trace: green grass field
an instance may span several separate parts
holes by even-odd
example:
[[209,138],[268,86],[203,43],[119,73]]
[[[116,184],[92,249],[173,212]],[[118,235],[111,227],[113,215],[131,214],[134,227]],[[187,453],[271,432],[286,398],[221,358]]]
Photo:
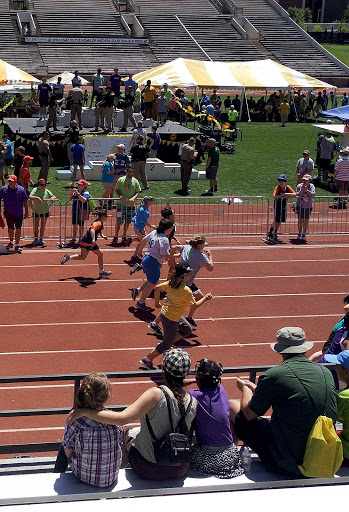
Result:
[[[314,159],[317,136],[317,129],[312,127],[311,123],[291,123],[282,128],[278,122],[270,123],[242,123],[238,125],[242,132],[243,136],[242,142],[238,143],[235,154],[222,154],[218,174],[219,195],[233,194],[238,195],[262,195],[271,198],[274,188],[277,184],[277,178],[280,173],[286,173],[289,179],[289,183],[292,187],[296,185],[296,174],[295,170],[297,161],[301,156],[304,149],[309,149]],[[150,182],[149,194],[155,197],[172,197],[180,187],[180,181],[167,181],[165,182]],[[50,172],[50,179],[51,183],[48,188],[63,202],[67,199],[69,192],[69,182],[56,180],[55,175],[56,167],[51,167]],[[190,184],[192,197],[200,195],[208,188],[208,180],[192,180]],[[92,197],[100,197],[104,191],[102,184],[98,182],[92,182],[89,191]],[[32,174],[33,182],[38,177],[39,168],[32,168]],[[323,195],[329,194],[318,188],[317,193]],[[197,169],[204,170],[206,164],[201,164]]]
[[322,45],[325,48],[337,58],[342,61],[342,62],[348,66],[349,66],[349,47],[348,45],[344,45],[328,44],[326,43]]

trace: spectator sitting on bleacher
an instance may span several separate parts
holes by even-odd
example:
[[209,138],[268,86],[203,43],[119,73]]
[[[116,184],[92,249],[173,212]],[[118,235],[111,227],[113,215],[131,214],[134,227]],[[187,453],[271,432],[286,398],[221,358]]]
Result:
[[[309,434],[319,414],[323,414],[335,421],[337,416],[335,387],[332,376],[327,368],[312,363],[304,354],[313,346],[313,342],[306,342],[305,333],[300,327],[285,327],[276,332],[277,343],[270,345],[274,351],[281,354],[283,360],[282,364],[271,368],[259,377],[258,384],[239,379],[237,383],[239,389],[242,393],[241,401],[235,400],[230,400],[231,412],[231,421],[235,428],[236,437],[241,440],[257,453],[263,463],[278,471],[284,472],[299,476],[302,474],[297,466],[302,464]],[[272,413],[270,421],[262,416],[272,407]]]
[[148,421],[157,439],[161,439],[171,432],[168,409],[165,392],[169,401],[173,425],[179,424],[179,431],[188,435],[196,413],[197,402],[183,389],[183,382],[190,369],[191,361],[189,354],[184,350],[176,348],[166,352],[163,361],[163,368],[166,385],[158,387],[152,387],[146,391],[131,405],[121,412],[117,412],[104,410],[98,411],[94,408],[76,409],[69,414],[67,423],[74,426],[73,422],[85,416],[95,421],[108,425],[118,425],[122,426],[140,420],[141,425],[139,433],[132,441],[132,445],[129,451],[129,462],[133,470],[143,478],[154,480],[165,480],[184,477],[189,468],[189,464],[183,464],[175,466],[168,466],[158,465],[155,458],[152,439],[148,426]]
[[222,364],[202,358],[195,367],[198,390],[188,390],[189,394],[196,398],[198,404],[195,422],[196,443],[193,447],[190,466],[192,470],[221,478],[233,478],[244,473],[236,446],[233,441],[229,418],[229,400],[225,390],[221,383],[221,376],[223,372]]
[[346,388],[337,395],[337,416],[338,420],[343,422],[343,429],[340,437],[342,442],[344,459],[343,460],[343,465],[349,466],[349,388],[349,350],[346,350],[337,355],[325,355],[326,362],[336,364],[336,371],[339,381],[346,383]]
[[[66,455],[69,460],[73,474],[80,480],[88,484],[100,487],[106,487],[114,483],[117,479],[122,460],[122,448],[124,435],[122,427],[103,424],[84,415],[68,427],[63,439],[63,445]],[[110,399],[111,383],[103,373],[93,373],[85,377],[75,397],[74,408],[92,411],[103,410],[106,403]]]

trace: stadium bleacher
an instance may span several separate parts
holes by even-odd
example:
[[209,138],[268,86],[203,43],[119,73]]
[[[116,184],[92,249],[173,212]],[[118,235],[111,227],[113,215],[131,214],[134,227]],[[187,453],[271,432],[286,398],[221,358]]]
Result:
[[75,11],[64,12],[55,10],[57,11],[39,12],[36,15],[42,35],[57,36],[69,36],[80,37],[78,36],[92,37],[104,35],[104,37],[126,37],[127,35],[121,23],[121,17],[113,13],[102,12],[98,13],[94,13]]
[[[29,68],[33,67],[30,64],[31,61],[29,52],[27,47],[19,44],[17,40],[12,21],[10,12],[7,10],[0,10],[0,33],[1,55],[1,59],[6,61],[13,65],[25,70],[31,72]],[[3,5],[0,5],[0,8],[3,9]]]
[[36,12],[51,11],[57,11],[57,6],[62,13],[73,12],[87,12],[93,14],[98,8],[98,12],[115,12],[115,5],[113,0],[98,0],[97,4],[95,0],[85,0],[82,2],[79,0],[59,0],[59,4],[56,0],[32,0],[33,2],[34,9]]
[[218,11],[210,0],[201,0],[199,5],[197,0],[162,0],[161,6],[148,0],[135,0],[136,12],[153,13],[164,15],[169,14],[182,14],[184,13],[208,15],[214,15],[218,14]]
[[345,71],[331,61],[315,47],[291,25],[271,6],[267,0],[234,0],[235,4],[239,7],[243,9],[243,16],[247,18],[255,27],[260,33],[262,37],[261,42],[265,48],[271,52],[276,60],[285,65],[312,76],[319,77],[340,77],[346,75]]

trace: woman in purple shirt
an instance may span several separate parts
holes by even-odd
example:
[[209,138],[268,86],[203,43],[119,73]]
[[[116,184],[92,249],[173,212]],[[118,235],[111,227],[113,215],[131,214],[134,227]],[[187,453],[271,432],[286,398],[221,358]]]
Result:
[[244,473],[237,449],[233,442],[229,417],[230,411],[229,400],[224,388],[221,384],[222,365],[211,360],[201,359],[196,366],[196,380],[199,390],[188,390],[189,394],[197,399],[197,408],[195,424],[196,443],[193,447],[193,452],[190,466],[192,470],[221,478],[233,478]]

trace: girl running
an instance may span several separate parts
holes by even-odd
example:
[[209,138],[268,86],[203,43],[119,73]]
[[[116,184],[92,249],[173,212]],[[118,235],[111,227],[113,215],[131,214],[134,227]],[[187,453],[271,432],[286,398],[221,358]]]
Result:
[[196,308],[200,307],[205,302],[212,299],[212,294],[208,293],[202,298],[196,302],[193,294],[189,287],[185,285],[185,281],[188,275],[193,269],[184,263],[182,264],[177,264],[174,272],[169,280],[161,284],[156,286],[154,293],[154,300],[156,309],[161,307],[159,302],[161,290],[167,292],[167,299],[162,307],[160,316],[164,332],[162,342],[158,344],[156,348],[139,362],[149,370],[157,369],[153,365],[153,360],[171,348],[175,342],[187,337],[191,334],[192,329],[188,321],[182,315],[184,310],[189,306]]
[[145,236],[141,242],[138,250],[141,252],[147,243],[148,247],[145,255],[142,261],[142,268],[147,277],[147,281],[138,288],[131,288],[131,296],[134,301],[137,297],[141,292],[140,298],[136,304],[136,308],[146,312],[150,311],[153,309],[145,305],[145,301],[159,281],[160,277],[160,271],[163,261],[168,260],[170,247],[169,237],[173,229],[173,221],[166,219],[162,219],[159,224],[158,228]]
[[[171,247],[169,262],[170,264],[170,274],[174,270],[175,264],[175,257],[176,253],[180,255],[179,263],[184,263],[191,267],[192,271],[186,278],[185,283],[192,291],[196,300],[198,300],[204,297],[204,295],[195,283],[194,280],[201,268],[206,268],[209,272],[213,272],[213,262],[211,253],[209,250],[205,250],[206,242],[205,236],[201,235],[194,235],[187,245],[175,245]],[[157,335],[163,335],[160,326],[159,328],[160,318],[160,314],[155,320],[148,325]],[[192,326],[197,327],[197,324],[193,317],[194,312],[196,308],[194,306],[190,308],[187,318],[186,319]]]
[[96,209],[95,212],[97,218],[90,227],[80,241],[81,253],[72,255],[66,253],[61,260],[61,264],[64,265],[68,260],[72,259],[82,261],[80,260],[85,260],[89,252],[92,251],[96,255],[98,259],[99,271],[99,276],[102,277],[111,275],[111,271],[104,270],[103,265],[103,254],[100,250],[97,244],[97,239],[99,235],[105,240],[108,240],[108,237],[104,236],[102,232],[104,226],[103,222],[108,217],[107,210],[103,209]]

